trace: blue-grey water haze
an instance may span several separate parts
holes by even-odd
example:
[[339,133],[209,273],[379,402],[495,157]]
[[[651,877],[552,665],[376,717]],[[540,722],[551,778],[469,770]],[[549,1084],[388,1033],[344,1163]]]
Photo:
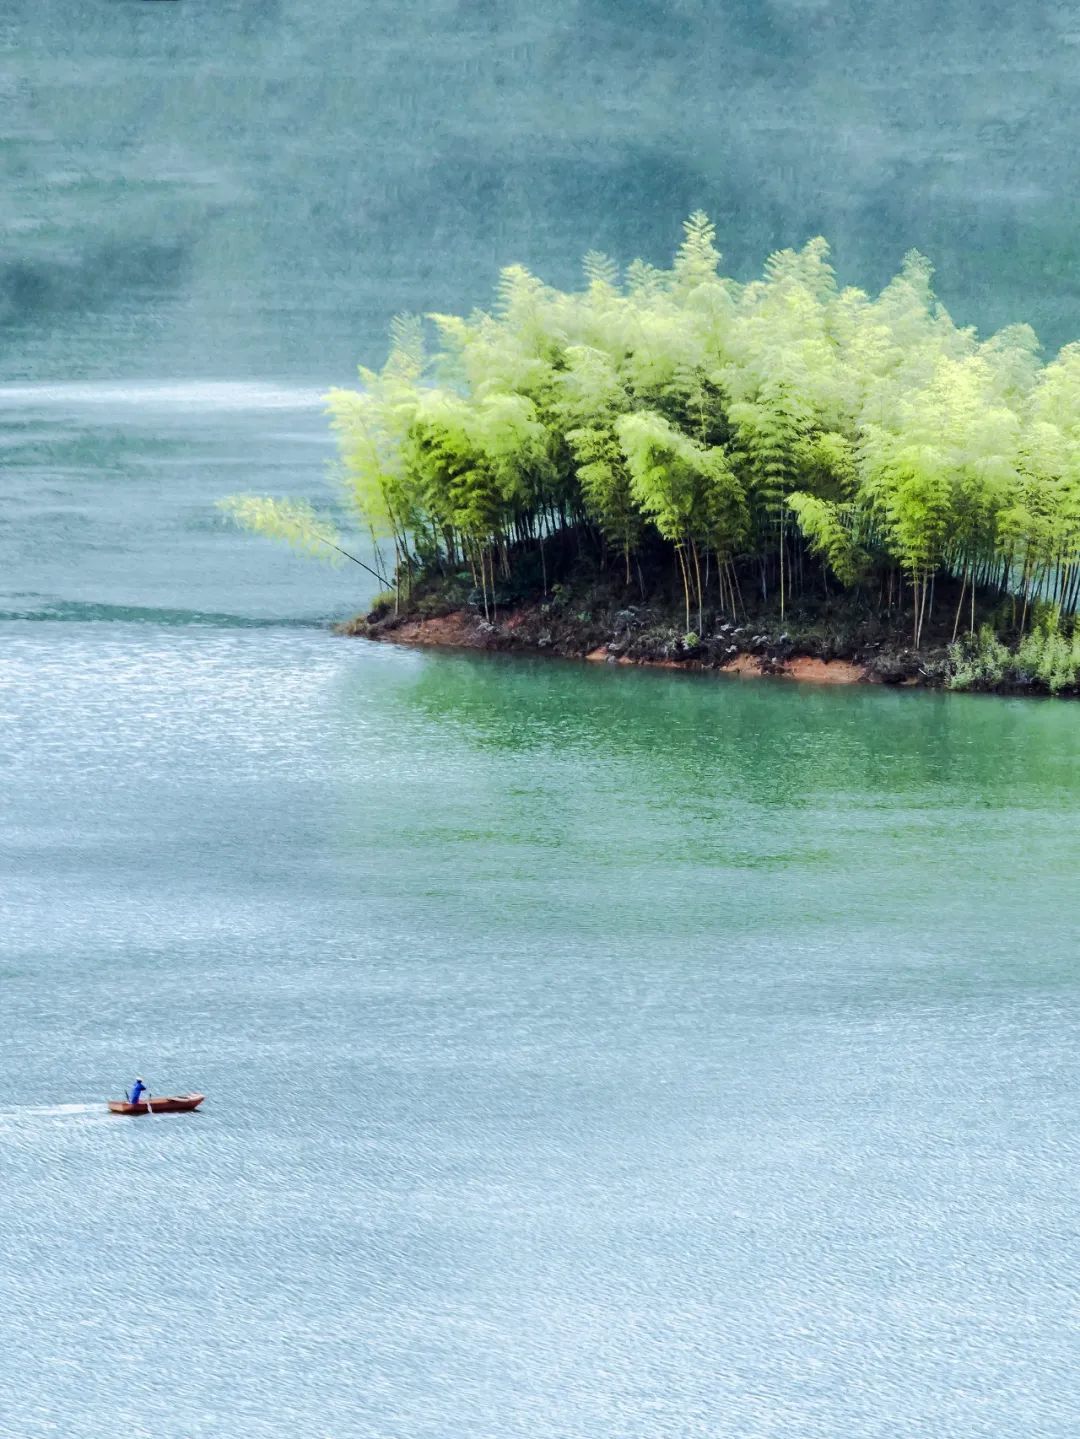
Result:
[[1080,337],[1073,93],[1080,33],[1075,7],[1062,0],[1011,6],[979,0],[548,0],[363,0],[181,0],[161,5],[140,0],[7,0],[0,18],[0,132],[7,223],[0,269],[1,374],[18,377],[161,375],[347,380],[358,359],[379,357],[388,318],[400,310],[452,310],[488,302],[498,267],[519,260],[561,285],[574,281],[587,248],[665,264],[680,236],[679,220],[699,206],[713,214],[727,265],[749,279],[771,250],[825,234],[846,282],[879,288],[914,245],[936,263],[940,293],[958,320],[988,332],[1010,322],[1030,321],[1051,348]]
[[[392,313],[482,301],[500,263],[518,258],[565,282],[588,245],[663,260],[684,211],[706,205],[740,274],[772,247],[823,230],[837,241],[848,278],[879,284],[911,243],[934,254],[951,308],[984,328],[1028,317],[1055,343],[1079,333],[1072,242],[1070,66],[1079,34],[1067,7],[630,4],[370,4],[15,0],[0,18],[6,224],[0,296],[0,1436],[26,1439],[1071,1439],[1077,1430],[1077,982],[1080,714],[1072,704],[784,685],[390,649],[331,633],[371,592],[356,568],[324,569],[229,530],[213,509],[218,495],[249,489],[336,502],[320,390],[373,357]],[[104,1111],[139,1072],[157,1092],[198,1087],[210,1096],[198,1116],[125,1120]]]

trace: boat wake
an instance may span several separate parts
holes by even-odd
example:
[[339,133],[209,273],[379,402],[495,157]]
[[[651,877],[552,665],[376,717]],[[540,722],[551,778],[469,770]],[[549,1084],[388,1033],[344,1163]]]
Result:
[[17,1136],[20,1132],[35,1131],[44,1123],[51,1127],[67,1124],[85,1124],[108,1120],[112,1117],[103,1101],[96,1103],[73,1103],[50,1105],[26,1105],[0,1109],[0,1135]]
[[22,1116],[55,1117],[99,1112],[103,1109],[101,1103],[69,1103],[46,1106],[20,1106],[14,1109],[0,1110],[0,1118],[11,1116]]

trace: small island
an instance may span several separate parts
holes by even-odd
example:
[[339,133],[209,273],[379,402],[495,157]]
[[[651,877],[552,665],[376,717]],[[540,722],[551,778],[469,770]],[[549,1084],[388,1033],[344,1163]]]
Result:
[[517,266],[503,271],[491,311],[395,320],[383,370],[360,369],[361,388],[331,391],[327,402],[340,443],[344,490],[372,552],[362,560],[330,521],[300,501],[236,495],[221,504],[241,524],[327,558],[356,560],[384,587],[366,615],[342,628],[377,639],[534,651],[596,659],[804,677],[1075,694],[1080,687],[1080,344],[1043,363],[1033,329],[1017,323],[984,340],[955,322],[934,295],[930,263],[914,251],[877,297],[838,285],[823,238],[768,257],[762,278],[745,284],[721,275],[714,227],[700,211],[689,219],[671,269],[636,261],[624,272],[599,252],[585,256],[583,288],[562,292]]

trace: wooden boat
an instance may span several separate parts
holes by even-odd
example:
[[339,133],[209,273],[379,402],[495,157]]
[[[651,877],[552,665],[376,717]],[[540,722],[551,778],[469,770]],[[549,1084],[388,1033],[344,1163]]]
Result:
[[156,1114],[167,1113],[192,1112],[206,1099],[204,1094],[189,1094],[182,1096],[151,1096],[149,1102],[142,1100],[134,1104],[126,1100],[111,1100],[107,1103],[112,1113],[131,1116],[145,1115],[149,1112]]

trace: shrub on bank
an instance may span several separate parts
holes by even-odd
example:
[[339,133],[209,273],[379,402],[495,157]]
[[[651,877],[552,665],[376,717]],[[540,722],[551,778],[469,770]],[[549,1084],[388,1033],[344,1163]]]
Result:
[[1040,619],[1033,630],[1022,638],[1015,650],[1010,650],[988,626],[983,626],[974,637],[966,637],[949,647],[946,683],[949,688],[959,690],[992,690],[1004,686],[1032,684],[1053,694],[1080,689],[1080,639],[1075,620],[1065,621],[1054,611]]

